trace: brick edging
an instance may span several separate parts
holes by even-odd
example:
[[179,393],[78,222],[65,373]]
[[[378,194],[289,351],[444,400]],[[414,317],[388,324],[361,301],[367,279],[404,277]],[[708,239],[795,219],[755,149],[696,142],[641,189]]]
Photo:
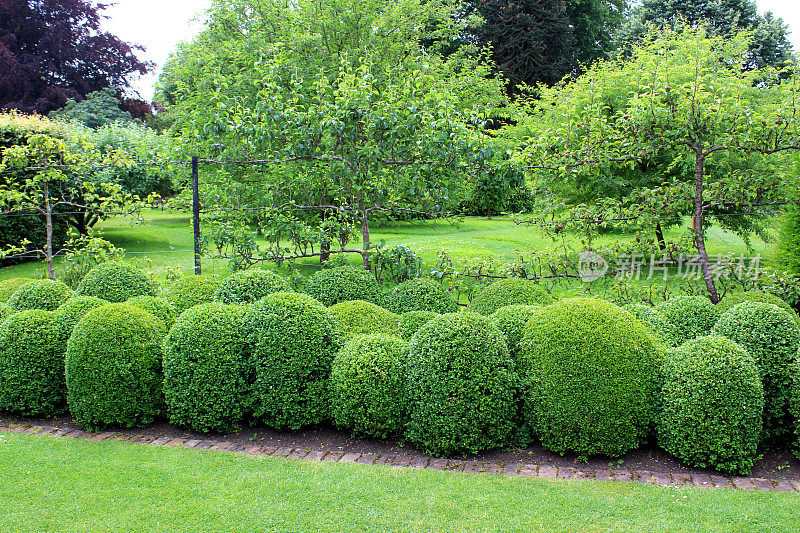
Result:
[[779,480],[751,477],[728,477],[698,473],[692,475],[687,473],[664,473],[640,470],[634,471],[610,469],[596,470],[521,463],[501,463],[454,459],[429,458],[420,456],[402,456],[342,451],[324,451],[269,445],[248,445],[210,439],[190,439],[153,435],[134,435],[111,432],[92,433],[72,428],[59,428],[50,426],[0,423],[0,432],[23,433],[29,435],[76,438],[97,441],[117,441],[160,446],[178,446],[203,450],[211,450],[300,460],[385,465],[397,467],[472,473],[487,473],[545,478],[633,482],[674,487],[724,488],[750,490],[800,492],[800,480]]

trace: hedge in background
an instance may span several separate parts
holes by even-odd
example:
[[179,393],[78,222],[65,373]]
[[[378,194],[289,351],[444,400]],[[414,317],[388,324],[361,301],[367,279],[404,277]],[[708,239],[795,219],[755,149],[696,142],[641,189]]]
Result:
[[58,341],[58,333],[52,312],[40,310],[26,310],[11,316],[0,325],[0,410],[27,416],[50,416],[60,414],[66,410],[66,390],[64,376],[64,353]]
[[305,288],[305,292],[328,307],[341,302],[359,300],[375,303],[381,303],[381,287],[370,272],[362,269],[356,269],[350,266],[343,266],[318,271],[308,279]]
[[573,452],[582,458],[597,454],[614,457],[635,449],[644,441],[654,422],[657,374],[664,346],[634,316],[609,302],[591,298],[575,298],[560,301],[543,308],[532,316],[527,324],[521,344],[520,373],[522,377],[526,420],[544,447],[557,453]]
[[245,396],[244,367],[248,350],[244,326],[246,312],[244,307],[215,303],[206,303],[191,308],[179,317],[164,341],[164,393],[169,419],[174,424],[203,432],[213,431],[224,432],[236,430],[242,419]]
[[537,305],[516,304],[500,308],[490,316],[491,319],[506,336],[508,348],[510,354],[517,364],[519,363],[520,343],[523,337],[525,326],[532,315],[542,308]]
[[536,283],[528,280],[515,277],[497,280],[486,287],[475,296],[470,304],[469,310],[488,316],[492,314],[500,308],[516,304],[545,306],[554,302],[553,298],[546,290]]
[[155,296],[157,292],[157,287],[144,272],[130,265],[112,262],[106,262],[91,270],[80,282],[77,289],[78,294],[86,296],[93,296],[114,303],[123,302],[134,297],[144,295]]
[[451,296],[449,291],[442,285],[430,279],[424,278],[416,278],[397,285],[384,296],[384,307],[398,314],[414,311],[426,311],[438,313],[452,313],[458,311],[458,304]]
[[146,296],[138,296],[128,300],[127,303],[148,312],[161,320],[164,324],[167,332],[172,327],[178,314],[177,309],[168,301],[164,297]]
[[349,340],[337,354],[333,362],[330,378],[332,417],[336,427],[350,429],[354,435],[381,438],[402,434],[405,420],[405,401],[404,397],[405,361],[409,346],[399,338],[382,335],[358,335]]
[[11,278],[0,282],[0,302],[7,302],[10,297],[23,285],[33,280],[27,278]]
[[720,315],[740,303],[747,301],[769,303],[777,306],[784,310],[791,315],[796,324],[800,327],[800,317],[794,309],[784,300],[772,294],[756,290],[753,290],[744,292],[731,294],[722,299],[717,305]]
[[118,425],[124,427],[141,427],[150,424],[163,408],[161,361],[162,357],[161,342],[166,333],[162,321],[146,311],[125,303],[115,303],[92,309],[76,325],[68,343],[66,355],[66,378],[69,408],[76,421],[91,431],[99,430],[109,425]]
[[172,283],[164,293],[164,297],[175,306],[178,314],[196,305],[212,302],[220,283],[218,280],[204,276],[194,275],[188,275]]
[[77,296],[69,299],[57,309],[54,313],[55,324],[58,329],[63,354],[66,350],[66,344],[75,326],[86,313],[95,308],[108,304],[105,300],[88,296]]
[[700,336],[707,335],[721,314],[714,304],[707,298],[700,296],[678,296],[656,306],[656,310],[664,315],[676,328],[676,346]]
[[247,326],[251,350],[249,378],[252,383],[250,400],[253,416],[259,421],[273,427],[294,429],[318,423],[329,418],[328,388],[330,371],[333,358],[339,347],[336,321],[322,304],[307,295],[285,292],[277,292],[268,296],[253,306],[247,317]]
[[413,337],[408,360],[406,390],[409,414],[406,437],[425,453],[442,456],[466,453],[473,454],[508,444],[515,425],[518,378],[502,332],[487,318],[473,313],[453,313],[443,315],[428,322]]
[[712,334],[724,336],[736,342],[753,356],[760,371],[765,397],[762,439],[781,441],[790,436],[791,422],[788,410],[791,382],[791,367],[800,345],[800,331],[791,316],[780,308],[771,304],[759,302],[742,302],[724,313],[712,330]]
[[251,269],[237,272],[225,278],[218,286],[213,301],[229,304],[240,303],[248,304],[259,300],[270,294],[281,291],[290,291],[291,289],[287,280],[273,272],[257,269]]
[[755,461],[761,430],[764,395],[757,366],[753,357],[734,342],[724,337],[709,336],[697,338],[672,351],[662,367],[661,413],[658,422],[658,442],[661,447],[689,466],[714,469],[730,475],[749,475]]
[[410,340],[417,331],[424,325],[431,320],[439,316],[439,313],[428,311],[411,311],[401,314],[398,325],[401,337],[406,340]]
[[677,346],[679,335],[676,326],[668,320],[666,316],[652,307],[647,305],[635,303],[629,304],[622,308],[632,314],[647,326],[663,341],[666,346],[673,347]]
[[71,289],[61,282],[43,279],[30,281],[20,286],[8,300],[8,305],[13,309],[17,311],[32,309],[38,309],[48,311],[53,311],[75,294]]
[[337,319],[345,334],[359,334],[382,333],[390,335],[397,335],[399,316],[375,304],[359,300],[342,302],[328,308],[330,313]]

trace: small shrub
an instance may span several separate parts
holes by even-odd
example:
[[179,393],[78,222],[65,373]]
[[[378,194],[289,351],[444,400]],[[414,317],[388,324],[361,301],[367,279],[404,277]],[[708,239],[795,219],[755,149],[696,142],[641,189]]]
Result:
[[697,338],[672,351],[662,368],[661,412],[658,423],[658,441],[660,446],[689,466],[714,469],[730,475],[748,475],[755,461],[761,430],[764,396],[756,361],[737,344],[725,337],[708,336]]
[[517,278],[508,278],[495,281],[483,289],[475,296],[470,304],[469,309],[477,313],[488,316],[503,307],[516,304],[545,306],[554,302],[553,298],[546,290],[536,283],[525,279]]
[[345,334],[362,334],[381,333],[392,335],[397,334],[399,316],[375,304],[359,300],[338,303],[328,308],[329,312],[337,319]]
[[655,310],[663,314],[675,327],[676,333],[675,344],[679,345],[697,337],[707,335],[719,317],[719,310],[707,298],[699,296],[678,296],[656,306]]
[[61,414],[66,410],[66,390],[64,376],[64,352],[58,340],[58,333],[52,312],[35,309],[23,311],[10,317],[0,325],[0,410],[27,416],[49,416]]
[[157,292],[157,287],[148,277],[145,273],[130,265],[113,262],[106,262],[91,270],[80,282],[77,291],[79,295],[92,296],[114,303],[123,302],[134,297],[144,295],[155,296]]
[[8,305],[4,303],[0,303],[0,322],[4,321],[6,318],[15,312]]
[[86,313],[93,309],[107,304],[107,302],[98,298],[87,296],[76,296],[69,299],[54,312],[54,320],[59,332],[59,336],[62,347],[62,353],[66,351],[66,344],[73,331],[74,327]]
[[650,328],[651,331],[656,334],[665,345],[670,347],[674,347],[678,345],[678,333],[677,328],[673,323],[668,320],[666,316],[652,307],[642,304],[635,303],[626,305],[622,308],[632,314]]
[[656,382],[663,346],[634,316],[609,302],[591,298],[575,298],[558,302],[543,308],[529,319],[520,347],[520,374],[523,381],[524,417],[544,447],[557,453],[573,452],[583,457],[599,454],[615,457],[637,448],[644,440],[654,425]]
[[275,292],[292,290],[286,280],[273,272],[256,269],[251,269],[237,272],[223,279],[216,290],[214,301],[228,304],[241,303],[251,303],[259,300]]
[[428,311],[411,311],[401,314],[400,316],[398,325],[401,337],[405,340],[410,340],[413,336],[420,328],[431,320],[439,316],[439,313]]
[[14,310],[19,311],[33,309],[38,309],[48,311],[53,311],[75,294],[72,290],[61,282],[43,279],[30,281],[19,287],[14,293],[8,301],[8,305]]
[[243,416],[245,394],[244,367],[248,351],[244,327],[245,307],[214,303],[206,303],[191,308],[180,316],[164,341],[164,390],[168,416],[173,424],[204,432],[212,431],[223,432],[236,430]]
[[360,269],[356,269],[350,266],[342,266],[333,268],[321,270],[317,272],[309,278],[305,286],[306,293],[328,307],[341,302],[359,300],[375,303],[381,303],[381,288],[370,272]]
[[31,281],[29,278],[12,278],[6,280],[0,281],[0,302],[3,303],[7,302],[12,295],[23,285]]
[[349,340],[334,359],[330,378],[332,417],[336,426],[350,430],[356,435],[379,438],[402,434],[405,418],[404,381],[405,375],[405,361],[409,347],[405,342],[395,337],[383,335],[358,335]]
[[412,311],[426,311],[438,313],[452,313],[458,311],[458,305],[444,286],[432,280],[424,278],[417,278],[399,284],[386,294],[384,298],[384,307],[395,313],[400,314]]
[[252,383],[250,403],[254,418],[272,427],[294,429],[318,423],[329,418],[328,388],[331,365],[339,344],[336,321],[322,304],[309,296],[295,293],[277,292],[268,296],[254,305],[247,317],[247,326],[251,349],[250,365],[248,369],[249,379]]
[[127,303],[148,312],[161,320],[164,324],[166,331],[169,331],[178,315],[177,308],[164,298],[152,296],[138,296],[128,300]]
[[428,322],[413,336],[408,361],[406,391],[409,413],[406,437],[425,453],[442,456],[464,453],[472,454],[506,445],[513,434],[516,414],[516,394],[518,378],[502,332],[487,318],[471,313],[453,313],[443,315]]
[[169,286],[164,293],[164,297],[175,306],[178,314],[196,305],[212,302],[220,283],[218,280],[204,276],[193,275],[189,275],[179,279]]
[[788,411],[791,382],[791,367],[800,344],[800,331],[789,314],[780,308],[771,304],[759,302],[743,302],[725,312],[711,331],[712,334],[726,337],[736,342],[754,357],[761,375],[765,398],[762,439],[780,441],[789,437],[791,422]]
[[77,423],[93,431],[112,425],[127,427],[147,426],[162,411],[163,399],[161,365],[162,356],[161,341],[166,334],[162,321],[145,311],[125,303],[115,303],[92,309],[76,325],[67,345],[66,360],[66,378],[69,408]]
[[772,294],[756,290],[753,290],[744,292],[731,294],[722,299],[717,305],[720,315],[738,304],[746,301],[767,303],[775,305],[779,307],[791,315],[796,324],[800,327],[800,317],[794,309],[784,300]]
[[532,315],[542,308],[536,305],[529,305],[517,304],[500,308],[490,316],[491,319],[506,336],[509,352],[513,359],[518,363],[520,350],[519,344],[523,337],[525,326]]

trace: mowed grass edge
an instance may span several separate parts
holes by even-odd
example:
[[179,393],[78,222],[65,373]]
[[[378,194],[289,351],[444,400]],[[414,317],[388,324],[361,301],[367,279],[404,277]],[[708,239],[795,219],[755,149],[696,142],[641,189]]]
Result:
[[724,489],[669,488],[631,483],[552,480],[482,474],[464,474],[375,466],[286,460],[209,451],[156,447],[117,442],[96,443],[62,438],[4,434],[0,438],[0,531],[228,531],[237,532],[454,531],[796,531],[800,526],[797,495]]

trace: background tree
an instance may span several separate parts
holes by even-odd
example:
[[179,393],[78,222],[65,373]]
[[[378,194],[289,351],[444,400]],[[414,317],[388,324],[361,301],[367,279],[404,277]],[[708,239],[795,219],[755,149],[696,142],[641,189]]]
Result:
[[132,115],[120,107],[120,101],[114,89],[110,88],[105,89],[91,93],[80,101],[70,99],[65,106],[50,113],[49,118],[68,122],[75,121],[89,128],[96,129],[111,123],[129,123],[134,120]]
[[130,75],[147,73],[152,66],[136,58],[141,47],[127,44],[112,34],[99,30],[104,5],[91,0],[5,0],[0,3],[0,109],[16,109],[29,113],[45,114],[66,104],[68,99],[80,100],[90,93],[107,87],[126,88],[130,86]]

